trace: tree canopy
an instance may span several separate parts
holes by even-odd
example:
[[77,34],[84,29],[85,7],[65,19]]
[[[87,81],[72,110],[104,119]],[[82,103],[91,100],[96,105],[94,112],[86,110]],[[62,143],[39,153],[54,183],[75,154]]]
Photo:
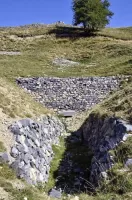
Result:
[[83,27],[88,29],[89,30],[97,30],[104,27],[108,24],[109,24],[110,19],[113,15],[113,11],[112,13],[109,9],[110,4],[108,0],[73,0],[73,4],[72,6],[74,14],[73,21],[74,25],[84,24],[83,25]]

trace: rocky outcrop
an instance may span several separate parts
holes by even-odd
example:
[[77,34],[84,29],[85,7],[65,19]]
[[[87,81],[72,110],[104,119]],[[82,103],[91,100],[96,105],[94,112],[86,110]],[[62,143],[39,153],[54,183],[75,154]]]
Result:
[[49,174],[50,168],[50,164],[54,154],[52,150],[52,145],[54,144],[58,144],[59,142],[59,137],[63,134],[65,130],[63,124],[57,118],[48,116],[38,121],[40,122],[36,122],[30,119],[24,119],[14,123],[14,124],[9,127],[10,129],[14,134],[15,139],[16,143],[15,144],[12,148],[11,151],[11,155],[14,159],[14,161],[11,165],[11,167],[15,170],[18,177],[23,178],[29,183],[31,184],[44,183],[48,181]]
[[48,108],[51,108],[59,110],[73,110],[80,111],[85,110],[90,108],[101,101],[103,99],[110,93],[110,91],[114,90],[118,88],[123,77],[117,77],[113,76],[111,77],[97,77],[75,78],[46,78],[42,77],[38,78],[21,78],[17,79],[17,82],[19,86],[20,86],[33,95],[37,101],[38,101]]
[[80,63],[69,60],[61,58],[57,58],[53,60],[53,65],[60,66],[60,67],[64,67],[75,66],[80,65],[78,64]]
[[[57,189],[61,188],[63,192],[68,193],[76,194],[81,191],[82,192],[91,191],[91,192],[95,191],[95,188],[99,185],[101,181],[109,179],[108,172],[116,163],[116,159],[111,152],[113,150],[117,148],[122,143],[123,143],[131,137],[132,125],[126,123],[126,122],[115,117],[111,117],[106,114],[102,115],[98,113],[94,112],[89,115],[89,116],[84,123],[80,128],[80,129],[68,136],[66,140],[66,150],[57,172],[56,185]],[[127,161],[126,157],[125,168],[131,167],[132,160],[130,157]]]
[[86,120],[81,129],[81,136],[83,143],[92,149],[94,155],[92,159],[90,173],[90,182],[91,182],[96,185],[97,184],[98,186],[99,181],[103,178],[107,178],[107,170],[111,169],[114,164],[115,164],[113,156],[111,155],[109,151],[116,148],[119,144],[121,142],[126,140],[130,134],[126,133],[130,130],[130,126],[132,129],[132,126],[127,124],[126,122],[118,119],[114,117],[101,116],[98,114],[92,113],[87,120]]
[[[110,151],[116,148],[121,142],[125,142],[128,138],[132,136],[131,132],[132,130],[132,125],[126,123],[126,122],[119,119],[115,117],[110,117],[106,115],[102,115],[92,112],[88,118],[77,132],[75,132],[66,138],[66,151],[64,154],[57,172],[58,173],[56,181],[57,190],[51,190],[51,194],[57,191],[61,188],[64,192],[76,192],[79,188],[83,192],[89,188],[93,190],[90,186],[95,187],[99,184],[102,179],[108,179],[107,171],[112,168],[115,163],[114,157],[111,155]],[[48,181],[49,174],[50,168],[50,164],[54,154],[52,150],[52,144],[59,144],[59,137],[65,132],[65,128],[63,124],[55,117],[48,116],[37,122],[30,119],[24,119],[14,123],[9,129],[14,133],[15,143],[11,150],[11,155],[14,159],[14,161],[11,165],[16,172],[18,177],[23,178],[30,184],[45,183]],[[128,158],[125,165],[131,167],[132,158]],[[7,156],[1,153],[0,158],[8,160]],[[85,167],[81,165],[84,160],[85,158]],[[72,180],[69,180],[71,176],[72,176]]]

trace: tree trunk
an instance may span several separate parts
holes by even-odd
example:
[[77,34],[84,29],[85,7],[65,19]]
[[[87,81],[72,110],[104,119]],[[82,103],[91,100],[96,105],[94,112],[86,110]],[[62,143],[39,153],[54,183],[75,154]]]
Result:
[[84,29],[86,29],[86,24],[84,22],[83,25]]

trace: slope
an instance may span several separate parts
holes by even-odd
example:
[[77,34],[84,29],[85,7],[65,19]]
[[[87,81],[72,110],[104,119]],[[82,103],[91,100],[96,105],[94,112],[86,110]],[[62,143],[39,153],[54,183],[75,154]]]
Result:
[[[109,29],[105,29],[100,32],[93,35],[86,33],[84,34],[83,30],[79,28],[67,26],[62,26],[58,27],[54,25],[29,25],[29,26],[9,28],[0,28],[0,51],[9,52],[21,52],[21,55],[0,55],[0,107],[1,111],[0,120],[1,118],[0,132],[3,132],[11,122],[19,118],[29,117],[33,117],[33,118],[42,114],[51,113],[53,111],[48,110],[37,103],[27,94],[22,90],[16,86],[15,81],[16,77],[51,76],[63,77],[76,76],[97,76],[132,75],[132,28]],[[131,79],[129,81],[123,83],[121,90],[113,94],[107,99],[99,105],[92,109],[94,109],[121,117],[130,121],[132,120],[132,82]],[[7,194],[11,197],[7,197],[7,199],[24,199],[25,195],[29,200],[38,199],[49,199],[45,195],[42,190],[31,188],[24,183],[20,182],[25,187],[24,189],[14,188],[15,187],[12,182],[17,182],[18,180],[8,166],[1,166],[0,171],[0,186]],[[130,194],[124,194],[122,197],[115,194],[108,194],[107,195],[99,194],[101,196],[94,197],[81,194],[79,198],[92,200],[113,198],[118,199],[131,199]],[[74,130],[79,127],[88,115],[90,111],[82,113],[74,118],[68,124],[69,129]],[[54,58],[63,58],[78,62],[81,64],[74,66],[69,66],[61,67],[53,64]],[[4,150],[2,143],[0,143],[0,149]],[[1,140],[4,144],[5,136]],[[5,144],[6,148],[11,144]]]

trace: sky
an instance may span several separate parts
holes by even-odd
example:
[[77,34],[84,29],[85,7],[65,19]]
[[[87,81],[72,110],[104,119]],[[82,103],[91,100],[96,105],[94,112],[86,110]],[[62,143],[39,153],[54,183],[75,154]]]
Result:
[[[47,24],[54,23],[58,21],[62,21],[66,23],[67,24],[71,24],[73,15],[71,7],[72,0],[0,0],[0,26],[15,26],[28,24],[37,23],[42,23]],[[117,27],[132,26],[132,0],[109,0],[111,4],[111,9],[114,13],[114,15],[109,25],[109,27]]]

